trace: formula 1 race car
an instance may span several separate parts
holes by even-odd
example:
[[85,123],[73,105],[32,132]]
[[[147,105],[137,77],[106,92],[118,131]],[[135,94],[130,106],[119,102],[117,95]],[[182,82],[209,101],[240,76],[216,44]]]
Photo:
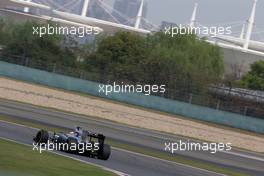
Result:
[[103,160],[108,160],[110,156],[111,152],[111,148],[109,145],[105,144],[105,136],[101,134],[98,134],[83,130],[79,127],[76,127],[75,131],[72,131],[66,134],[61,132],[59,133],[55,133],[51,135],[48,131],[42,130],[38,131],[36,135],[33,139],[34,143],[40,147],[43,148],[47,149],[47,148],[55,150],[62,151],[70,153],[77,154],[93,158],[95,158]]

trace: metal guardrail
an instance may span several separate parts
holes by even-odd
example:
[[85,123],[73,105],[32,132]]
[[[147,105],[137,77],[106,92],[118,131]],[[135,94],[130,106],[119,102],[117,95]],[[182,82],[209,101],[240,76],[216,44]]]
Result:
[[222,95],[228,95],[251,101],[257,102],[264,103],[264,92],[262,91],[257,91],[245,89],[239,88],[232,88],[221,86],[213,86],[209,88],[209,90],[217,94]]

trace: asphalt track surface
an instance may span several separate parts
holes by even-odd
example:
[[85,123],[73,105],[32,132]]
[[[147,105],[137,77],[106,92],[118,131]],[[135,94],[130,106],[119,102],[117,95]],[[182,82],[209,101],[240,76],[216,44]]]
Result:
[[[103,120],[88,117],[80,115],[71,114],[54,110],[36,107],[29,105],[0,99],[0,115],[10,116],[10,117],[28,121],[36,122],[55,127],[72,128],[77,125],[81,126],[91,131],[102,133],[109,138],[128,144],[154,150],[160,151],[164,151],[164,143],[170,141],[188,140],[188,139],[174,135],[164,134],[142,129],[140,129]],[[108,161],[104,161],[78,156],[74,156],[74,157],[109,168],[134,176],[215,176],[222,175],[216,173],[175,163],[161,160],[149,157],[114,148],[111,157]],[[208,152],[179,152],[175,154],[175,156],[180,155],[197,161],[206,162],[252,176],[264,176],[264,156],[260,154],[246,152],[244,151],[232,150],[232,153],[227,153],[219,152],[215,154],[211,154]],[[36,134],[36,129],[28,128],[0,121],[0,137],[11,139],[26,144],[32,144],[32,137]]]

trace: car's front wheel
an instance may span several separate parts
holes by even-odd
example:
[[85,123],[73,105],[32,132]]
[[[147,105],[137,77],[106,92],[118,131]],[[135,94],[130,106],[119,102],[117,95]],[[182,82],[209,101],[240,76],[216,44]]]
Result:
[[34,138],[35,139],[33,139],[35,143],[40,144],[46,144],[48,141],[49,137],[49,133],[48,132],[44,130],[42,130],[38,131],[38,132]]

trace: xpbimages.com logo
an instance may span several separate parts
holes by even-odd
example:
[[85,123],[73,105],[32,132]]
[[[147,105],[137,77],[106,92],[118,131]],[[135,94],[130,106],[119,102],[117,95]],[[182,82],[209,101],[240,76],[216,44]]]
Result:
[[230,143],[210,143],[204,142],[202,143],[189,141],[183,141],[181,140],[177,142],[165,142],[164,145],[165,146],[164,151],[169,152],[173,154],[177,152],[186,151],[206,151],[211,153],[212,154],[223,151],[228,151],[232,150],[232,144]]
[[84,37],[88,35],[97,35],[101,33],[102,31],[99,27],[85,26],[81,26],[77,27],[75,26],[67,27],[55,25],[46,24],[48,25],[39,26],[35,26],[32,28],[33,32],[33,35],[39,35],[37,36],[42,37],[45,35],[74,35],[80,37]]
[[199,36],[199,35],[216,37],[218,35],[231,35],[232,33],[232,28],[231,26],[227,27],[223,27],[215,26],[208,27],[204,26],[200,27],[189,26],[185,26],[181,24],[178,26],[168,26],[164,28],[164,33],[172,37],[179,35],[194,34]]
[[33,146],[32,150],[35,151],[39,151],[37,152],[41,153],[44,151],[75,151],[79,153],[79,154],[83,154],[86,151],[98,151],[99,149],[99,143],[70,143],[72,144],[64,143],[56,143],[49,141],[46,143],[37,143],[33,142]]
[[166,86],[164,85],[142,85],[136,84],[138,85],[133,85],[123,84],[123,82],[120,84],[116,84],[118,83],[114,82],[113,85],[104,85],[102,84],[98,86],[99,90],[99,93],[102,93],[106,95],[106,96],[112,93],[142,93],[148,96],[154,93],[162,93],[162,94],[166,92]]

